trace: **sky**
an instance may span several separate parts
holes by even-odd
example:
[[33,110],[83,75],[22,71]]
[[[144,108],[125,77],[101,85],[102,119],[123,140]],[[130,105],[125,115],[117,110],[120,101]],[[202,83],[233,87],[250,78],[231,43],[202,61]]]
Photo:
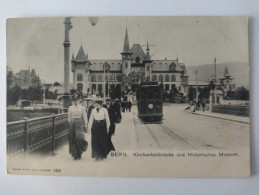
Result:
[[[121,59],[120,53],[122,52],[126,27],[128,31],[130,46],[135,43],[139,43],[145,51],[147,41],[149,42],[151,55],[153,60],[173,59],[177,58],[187,66],[196,66],[206,64],[212,64],[216,56],[217,63],[240,62],[248,62],[248,25],[246,17],[177,17],[131,17],[100,17],[96,25],[92,27],[88,17],[79,17],[71,19],[73,27],[70,31],[70,57],[76,55],[81,45],[83,46],[85,53],[87,53],[90,59]],[[7,24],[7,66],[11,68],[15,73],[22,69],[35,69],[40,78],[47,83],[52,83],[56,81],[63,82],[64,72],[64,49],[63,45],[64,39],[64,18],[31,18],[23,19],[8,19]]]

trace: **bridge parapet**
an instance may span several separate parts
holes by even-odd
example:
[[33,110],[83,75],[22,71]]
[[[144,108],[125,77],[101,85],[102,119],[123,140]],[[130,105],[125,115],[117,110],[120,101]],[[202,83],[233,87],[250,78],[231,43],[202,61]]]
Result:
[[67,119],[67,113],[62,114],[57,115],[53,114],[50,116],[31,119],[25,118],[23,120],[12,122],[7,122],[7,154],[16,154],[29,153],[34,154],[47,155],[54,154],[56,150],[60,148],[60,147],[68,142],[69,126]]

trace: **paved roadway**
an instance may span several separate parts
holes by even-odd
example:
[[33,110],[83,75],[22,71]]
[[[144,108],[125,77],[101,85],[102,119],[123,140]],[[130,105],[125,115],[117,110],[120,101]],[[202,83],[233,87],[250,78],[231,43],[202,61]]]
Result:
[[115,136],[112,138],[117,151],[128,150],[143,150],[141,149],[150,150],[158,149],[169,150],[206,150],[230,150],[234,149],[238,150],[247,148],[249,143],[249,124],[215,118],[199,115],[195,115],[183,109],[188,105],[182,104],[169,104],[164,106],[164,120],[160,123],[146,123],[140,120],[137,115],[137,108],[134,106],[131,113],[123,113],[123,119],[121,124],[117,125]]
[[[115,135],[111,137],[117,152],[134,151],[145,150],[150,151],[167,150],[171,151],[198,150],[206,151],[219,150],[234,150],[238,151],[241,149],[247,149],[249,146],[249,124],[209,117],[201,115],[195,115],[188,111],[184,111],[184,108],[188,106],[184,104],[169,104],[164,106],[164,120],[160,123],[146,123],[140,120],[137,115],[137,107],[133,106],[131,114],[130,112],[122,113],[122,122],[116,126],[116,130]],[[68,145],[65,145],[61,150],[57,151],[57,157],[61,160],[71,160],[71,157],[68,152]],[[83,161],[92,161],[91,156],[91,134],[86,134],[86,139],[89,143],[89,147],[87,152],[83,154]]]

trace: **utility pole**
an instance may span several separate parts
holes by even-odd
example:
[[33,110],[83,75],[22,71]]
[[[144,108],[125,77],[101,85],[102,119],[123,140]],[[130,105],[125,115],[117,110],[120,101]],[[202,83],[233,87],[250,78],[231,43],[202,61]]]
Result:
[[103,94],[104,100],[105,105],[106,103],[106,88],[105,90],[106,86],[106,82],[105,79],[106,81],[105,76],[105,64],[103,65],[104,73],[104,84],[103,82],[104,86],[104,96]]
[[44,79],[43,90],[43,103],[45,106],[45,81]]
[[198,103],[198,71],[196,70],[195,74],[196,72],[196,103]]
[[217,75],[216,68],[216,58],[215,56],[214,61],[215,75],[215,84],[214,95],[215,101],[214,102],[216,105],[217,101],[216,93],[217,81],[217,77],[216,73]]

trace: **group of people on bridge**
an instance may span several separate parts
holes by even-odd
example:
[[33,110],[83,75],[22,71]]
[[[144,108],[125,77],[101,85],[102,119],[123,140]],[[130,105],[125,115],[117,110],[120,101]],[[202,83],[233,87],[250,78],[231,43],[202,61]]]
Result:
[[102,99],[96,99],[92,100],[92,105],[88,108],[87,113],[84,106],[80,105],[79,100],[79,95],[75,93],[72,97],[72,106],[69,107],[68,114],[68,119],[70,128],[69,139],[69,151],[72,156],[74,160],[80,160],[83,152],[87,150],[88,143],[85,139],[84,132],[91,132],[92,159],[98,160],[102,160],[106,158],[110,151],[115,151],[111,138],[113,134],[114,136],[116,123],[120,123],[122,118],[121,114],[120,105],[117,101],[113,100],[104,105],[102,103]]

